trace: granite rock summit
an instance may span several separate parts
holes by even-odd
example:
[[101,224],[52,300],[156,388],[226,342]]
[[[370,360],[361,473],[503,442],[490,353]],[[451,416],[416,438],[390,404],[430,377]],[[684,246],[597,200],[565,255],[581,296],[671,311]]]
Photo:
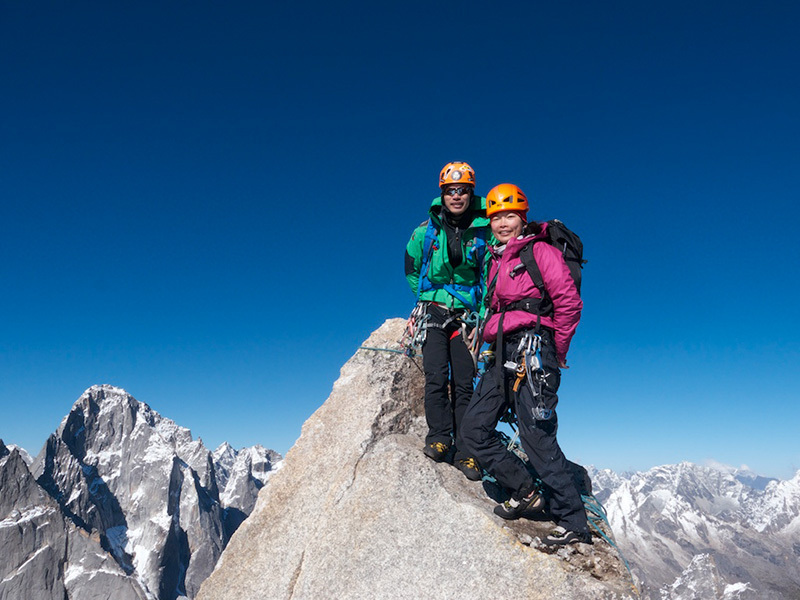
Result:
[[[550,530],[552,523],[523,520],[509,523],[493,515],[492,490],[483,482],[470,482],[451,465],[429,461],[422,453],[425,428],[422,405],[423,377],[417,364],[401,353],[360,349],[344,366],[328,400],[304,423],[302,434],[267,487],[260,494],[253,512],[232,538],[211,576],[203,583],[198,597],[202,600],[238,600],[306,598],[368,599],[385,598],[431,599],[520,597],[570,600],[636,597],[626,570],[614,549],[599,540],[593,545],[578,544],[551,554],[543,551],[535,539]],[[405,322],[392,318],[366,340],[365,347],[396,349]]]

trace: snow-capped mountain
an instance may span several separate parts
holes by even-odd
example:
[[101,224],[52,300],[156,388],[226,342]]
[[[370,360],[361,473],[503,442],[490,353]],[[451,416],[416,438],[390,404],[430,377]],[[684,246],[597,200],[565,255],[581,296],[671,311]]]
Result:
[[281,455],[258,444],[238,451],[225,441],[213,453],[218,485],[220,492],[220,498],[225,507],[237,507],[248,513],[252,510],[256,497],[252,492],[261,488],[281,465]]
[[12,444],[8,444],[6,449],[10,452],[14,450],[17,450],[19,454],[21,459],[25,462],[26,465],[30,466],[34,460],[27,451],[23,448],[19,446]]
[[[96,544],[96,553],[113,558],[111,562],[129,587],[134,585],[136,598],[165,599],[194,596],[203,580],[211,573],[232,532],[249,513],[267,474],[280,459],[280,455],[260,447],[229,452],[234,456],[246,456],[250,461],[238,470],[250,476],[239,477],[237,469],[231,474],[227,465],[216,464],[212,453],[186,429],[163,417],[121,389],[106,385],[92,387],[80,397],[30,467],[31,480],[57,509],[66,524]],[[69,593],[69,581],[78,577],[82,564],[62,566],[58,559],[51,567],[67,590],[69,598],[93,598],[85,587],[78,596]],[[241,501],[229,506],[221,496],[217,470],[226,472],[224,479],[228,487],[235,480]],[[0,515],[3,523],[22,514],[40,511],[38,501],[25,500]],[[100,597],[117,597],[104,588],[96,590]],[[0,585],[0,597],[35,598],[39,596],[4,596]],[[13,464],[18,471],[24,463],[19,457]],[[86,576],[93,578],[90,565]],[[251,474],[258,471],[261,479]]]
[[757,600],[762,597],[747,583],[726,584],[722,579],[718,571],[714,558],[708,554],[701,554],[694,557],[689,565],[677,579],[669,586],[665,586],[660,592],[661,600]]
[[[698,586],[703,573],[717,572],[720,583],[713,588],[719,593],[709,598],[737,597],[772,598],[800,597],[800,472],[788,481],[771,480],[760,489],[763,480],[753,477],[743,477],[741,472],[682,463],[652,468],[646,472],[620,475],[608,470],[590,470],[596,496],[603,502],[620,548],[644,583],[646,591],[653,598],[684,599],[691,588],[686,582],[693,581]],[[690,597],[706,598],[701,594]]]
[[283,464],[279,454],[260,445],[237,450],[224,441],[212,454],[218,482],[220,502],[226,509],[226,528],[230,535],[253,510],[259,490],[266,484],[268,480]]

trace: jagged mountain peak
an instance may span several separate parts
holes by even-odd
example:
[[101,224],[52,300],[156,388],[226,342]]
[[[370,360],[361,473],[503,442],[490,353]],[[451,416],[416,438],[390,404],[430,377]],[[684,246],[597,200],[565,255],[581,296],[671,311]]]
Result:
[[216,460],[231,460],[235,458],[237,451],[233,446],[226,441],[224,441],[212,452]]
[[33,461],[33,457],[23,448],[14,444],[8,444],[7,446],[4,444],[2,439],[0,439],[0,457],[13,451],[17,452],[26,465],[30,466]]
[[[95,544],[87,549],[88,564],[103,565],[106,560],[116,564],[106,571],[131,581],[113,588],[122,597],[132,590],[136,598],[171,600],[181,597],[192,598],[215,564],[233,531],[247,516],[274,460],[281,456],[262,447],[234,452],[249,459],[247,477],[236,478],[236,502],[221,501],[213,456],[200,439],[193,440],[191,431],[164,417],[117,386],[101,385],[88,388],[77,400],[30,467],[36,479],[33,485],[49,498],[68,527]],[[71,581],[93,580],[95,572],[75,562],[67,573],[59,571],[63,556],[50,565],[68,590]],[[260,465],[260,480],[253,475],[255,463]],[[93,597],[82,587],[83,597]]]
[[260,489],[265,485],[267,481],[282,465],[282,457],[278,453],[258,445],[243,448],[239,450],[234,448],[227,442],[223,442],[213,453],[216,472],[220,493],[220,500],[224,506],[237,509],[249,514],[255,504],[256,497],[252,492],[253,487]]
[[697,554],[672,585],[664,587],[660,592],[660,600],[761,600],[760,596],[748,583],[738,582],[731,584],[726,583],[720,575],[715,559],[713,554]]
[[[123,389],[107,384],[91,386],[80,396],[58,430],[65,436],[71,435],[77,437],[84,433],[84,428],[90,428],[106,420],[113,425],[107,433],[111,433],[112,437],[98,437],[91,440],[94,447],[109,445],[119,441],[123,436],[132,434],[137,427],[148,427],[154,429],[165,442],[175,447],[193,444],[202,445],[201,441],[194,441],[190,430],[161,415],[144,402],[140,402]],[[65,443],[70,438],[61,436]]]
[[752,488],[762,491],[772,482],[779,481],[775,478],[762,476],[751,469],[746,465],[742,465],[738,467],[731,466],[714,460],[708,460],[703,462],[707,466],[732,475],[736,479],[742,483]]
[[65,516],[58,502],[37,483],[17,449],[8,452],[0,441],[0,545],[0,598],[34,600],[62,600],[66,598],[113,598],[117,600],[144,600],[149,598],[134,579],[127,576],[125,572],[102,547],[98,536],[90,535]]

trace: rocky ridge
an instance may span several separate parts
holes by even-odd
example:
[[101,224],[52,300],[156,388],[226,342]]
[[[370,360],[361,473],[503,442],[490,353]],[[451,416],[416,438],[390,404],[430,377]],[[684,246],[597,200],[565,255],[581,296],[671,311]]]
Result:
[[[300,438],[288,454],[283,467],[259,496],[253,512],[232,538],[212,575],[202,584],[199,600],[318,598],[427,598],[432,599],[517,597],[558,599],[635,598],[628,575],[615,550],[603,542],[567,547],[552,555],[543,551],[537,540],[553,526],[545,521],[506,522],[491,513],[499,491],[481,482],[471,482],[450,465],[429,461],[421,452],[425,429],[422,405],[423,378],[418,365],[398,353],[360,350],[344,366],[329,398],[304,424]],[[396,348],[406,322],[395,318],[388,321],[363,344],[372,348]]]

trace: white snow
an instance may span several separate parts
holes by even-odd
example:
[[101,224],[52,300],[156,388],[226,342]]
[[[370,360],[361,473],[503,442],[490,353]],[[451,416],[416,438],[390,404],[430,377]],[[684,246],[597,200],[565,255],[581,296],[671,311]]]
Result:
[[6,518],[0,522],[0,528],[15,526],[27,522],[44,515],[53,514],[56,512],[53,508],[42,506],[34,506],[24,509],[23,511],[15,510]]
[[88,572],[80,564],[69,563],[67,567],[64,572],[63,580],[65,585],[68,585],[78,578]]
[[750,587],[749,583],[737,582],[739,583],[729,584],[725,586],[724,593],[726,596],[731,594],[738,593],[748,590]]

